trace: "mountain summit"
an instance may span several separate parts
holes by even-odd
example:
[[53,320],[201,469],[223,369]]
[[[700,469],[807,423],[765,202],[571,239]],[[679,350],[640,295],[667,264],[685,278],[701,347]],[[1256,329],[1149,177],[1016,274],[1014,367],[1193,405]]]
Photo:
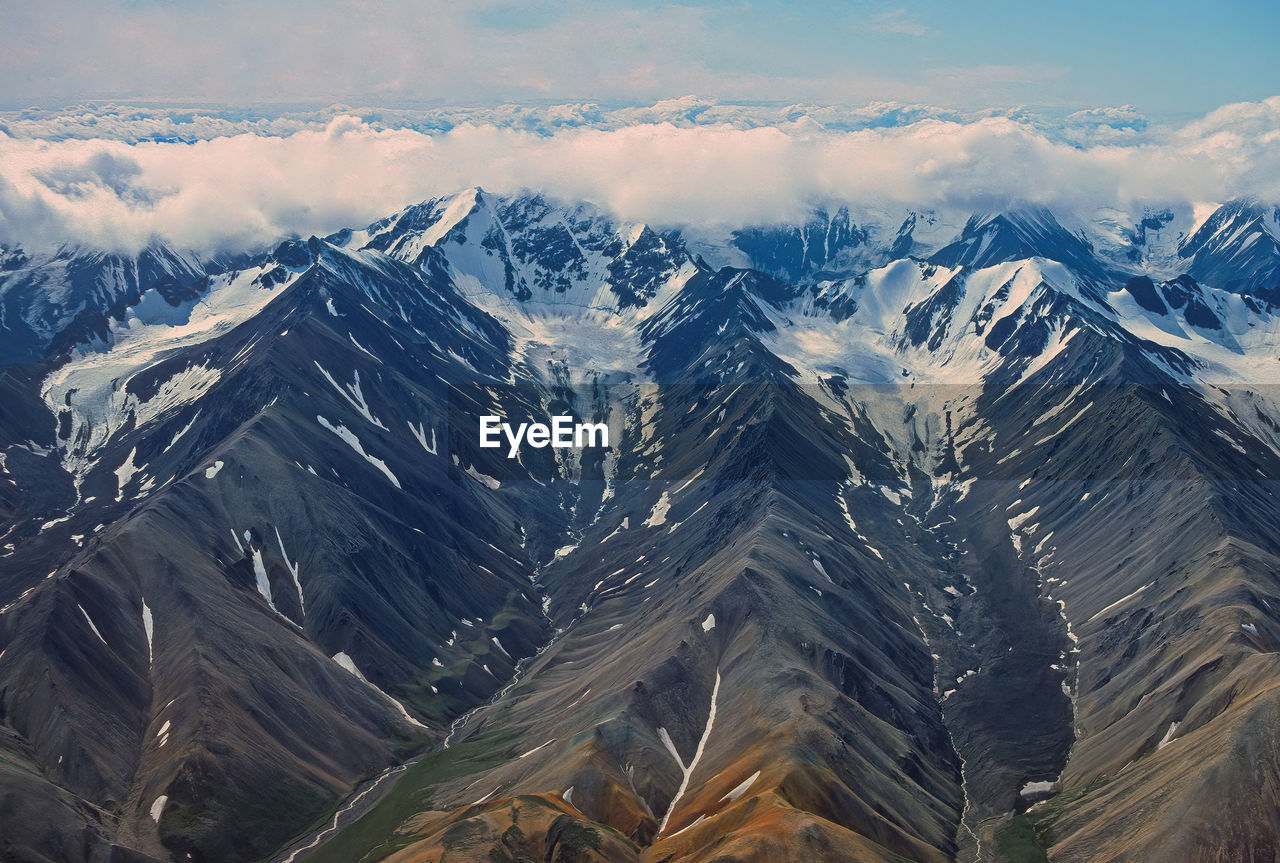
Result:
[[[835,205],[795,225],[742,226],[717,235],[618,221],[593,205],[471,189],[356,227],[216,260],[156,246],[135,256],[5,250],[0,301],[0,665],[0,857],[26,862],[561,860],[585,861],[996,860],[1047,854],[1053,861],[1259,859],[1280,843],[1274,734],[1277,685],[1280,439],[1277,211],[1256,202],[1227,202],[1166,257],[1149,255],[1145,233],[1064,222],[1044,208],[1019,207],[948,227],[925,209],[868,219]],[[608,426],[610,447],[480,447],[480,417],[545,424],[557,416]]]

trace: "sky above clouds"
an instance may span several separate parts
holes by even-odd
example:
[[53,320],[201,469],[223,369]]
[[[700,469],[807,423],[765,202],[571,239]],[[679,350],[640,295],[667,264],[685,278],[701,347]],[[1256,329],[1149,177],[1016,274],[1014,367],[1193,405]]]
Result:
[[1129,104],[1148,114],[1192,116],[1229,102],[1260,99],[1280,92],[1280,65],[1274,62],[1275,35],[1280,31],[1280,5],[1266,0],[1220,0],[1214,3],[1095,0],[1032,3],[1025,0],[811,0],[706,0],[688,3],[549,0],[48,0],[38,3],[6,3],[0,14],[0,96],[7,108],[64,104],[94,99],[245,103],[357,101],[388,106],[543,101],[648,102],[691,94],[721,100],[859,104],[886,99],[967,109],[1027,105],[1081,108]]
[[700,3],[345,0],[50,0],[0,4],[0,242],[33,247],[75,243],[125,251],[159,240],[202,250],[246,248],[366,223],[416,202],[476,185],[500,193],[531,189],[597,204],[623,218],[656,224],[730,227],[803,218],[809,207],[849,204],[892,220],[910,206],[964,215],[1024,203],[1046,204],[1065,216],[1136,218],[1153,206],[1191,212],[1242,194],[1280,202],[1280,66],[1273,59],[1280,4],[1235,0],[1207,4],[1109,0],[928,2],[712,0]]

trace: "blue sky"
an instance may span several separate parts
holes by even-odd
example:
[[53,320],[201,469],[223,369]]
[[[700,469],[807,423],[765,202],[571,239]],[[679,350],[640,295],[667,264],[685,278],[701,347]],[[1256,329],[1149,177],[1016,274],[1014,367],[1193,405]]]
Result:
[[1280,4],[1250,0],[1204,2],[970,0],[966,2],[785,2],[765,0],[664,3],[353,0],[101,0],[94,2],[53,1],[39,4],[5,4],[0,14],[0,92],[7,107],[62,104],[94,99],[230,103],[297,102],[401,105],[568,101],[643,103],[690,94],[721,100],[856,105],[884,99],[976,110],[1024,105],[1061,110],[1131,104],[1152,117],[1189,117],[1229,103],[1280,94],[1280,66],[1274,59]]

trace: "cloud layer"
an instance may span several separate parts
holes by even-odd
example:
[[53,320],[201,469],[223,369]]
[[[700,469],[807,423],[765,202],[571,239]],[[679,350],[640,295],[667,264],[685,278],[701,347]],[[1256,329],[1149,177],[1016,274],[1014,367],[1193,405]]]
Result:
[[[84,129],[83,117],[36,117],[9,124],[12,135],[0,135],[0,241],[34,247],[71,243],[127,251],[157,240],[200,250],[251,248],[291,234],[327,233],[340,227],[362,225],[412,203],[475,185],[501,193],[531,188],[565,199],[592,201],[628,220],[711,228],[794,220],[815,204],[844,203],[870,212],[923,206],[960,213],[995,209],[1016,201],[1042,203],[1065,213],[1086,216],[1106,207],[1132,213],[1146,206],[1187,208],[1246,194],[1280,201],[1280,102],[1280,98],[1226,106],[1180,128],[1153,128],[1128,108],[1081,112],[1054,123],[1016,116],[963,117],[906,106],[883,106],[872,114],[897,124],[843,128],[831,118],[852,116],[834,109],[771,109],[773,117],[749,116],[753,110],[678,101],[603,120],[583,116],[590,106],[567,110],[563,126],[541,117],[536,129],[489,114],[433,131],[339,113],[320,126],[314,118],[196,120],[194,114],[115,118],[112,138],[43,138],[57,127]],[[223,124],[196,141],[138,141],[129,124],[181,126]]]

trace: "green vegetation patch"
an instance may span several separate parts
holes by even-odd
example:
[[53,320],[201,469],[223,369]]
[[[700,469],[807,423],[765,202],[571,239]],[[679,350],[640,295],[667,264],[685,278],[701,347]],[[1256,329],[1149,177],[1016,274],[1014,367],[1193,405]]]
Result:
[[180,800],[171,802],[165,808],[159,827],[160,840],[177,858],[190,853],[208,859],[237,863],[265,858],[299,829],[300,822],[312,820],[334,805],[332,799],[314,787],[293,779],[261,782],[248,791],[222,798],[202,801],[199,807]]
[[410,844],[416,837],[397,833],[404,823],[421,812],[434,809],[431,790],[442,783],[495,767],[510,759],[509,748],[517,742],[519,736],[511,730],[498,730],[482,734],[444,750],[430,754],[410,766],[397,780],[389,792],[367,812],[303,859],[304,863],[373,863]]
[[1021,814],[1015,816],[995,834],[998,858],[1003,863],[1048,863],[1048,858],[1031,821],[1026,815]]

